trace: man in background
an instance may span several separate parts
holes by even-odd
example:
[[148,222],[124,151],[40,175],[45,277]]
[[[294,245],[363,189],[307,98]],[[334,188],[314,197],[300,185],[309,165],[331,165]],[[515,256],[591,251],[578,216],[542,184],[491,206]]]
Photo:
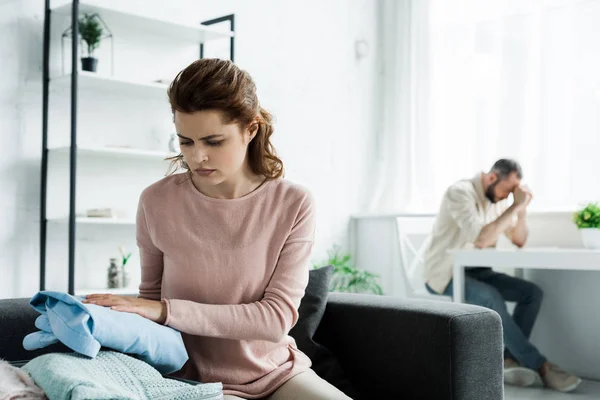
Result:
[[[528,188],[521,186],[522,169],[516,161],[508,159],[499,159],[488,173],[481,172],[471,179],[461,180],[450,186],[444,195],[433,229],[431,242],[425,254],[424,264],[426,287],[430,293],[449,296],[453,295],[452,275],[453,271],[453,261],[447,250],[473,246],[477,248],[495,247],[499,236],[504,234],[518,247],[524,246],[528,235],[526,214],[532,195]],[[531,282],[494,271],[488,267],[465,268],[465,302],[489,308],[497,312],[502,320],[505,347],[504,362],[504,375],[505,383],[521,386],[532,386],[541,379],[545,386],[563,392],[572,391],[581,383],[581,379],[550,363],[529,340],[536,319],[542,302],[543,291]],[[517,302],[512,316],[508,311],[505,301]],[[511,193],[513,197],[512,205],[507,199]]]

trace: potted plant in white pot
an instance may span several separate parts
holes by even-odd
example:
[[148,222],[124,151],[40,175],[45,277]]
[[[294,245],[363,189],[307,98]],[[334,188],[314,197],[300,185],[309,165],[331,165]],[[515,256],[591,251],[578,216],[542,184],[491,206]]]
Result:
[[600,249],[600,205],[597,203],[589,203],[582,209],[576,212],[573,217],[573,220],[580,231],[584,246],[585,247],[591,249]]
[[87,57],[81,57],[82,69],[85,71],[96,72],[98,61],[98,59],[94,57],[94,51],[99,47],[103,32],[103,29],[97,15],[82,14],[84,15],[79,19],[79,32],[83,41],[85,41],[87,45]]

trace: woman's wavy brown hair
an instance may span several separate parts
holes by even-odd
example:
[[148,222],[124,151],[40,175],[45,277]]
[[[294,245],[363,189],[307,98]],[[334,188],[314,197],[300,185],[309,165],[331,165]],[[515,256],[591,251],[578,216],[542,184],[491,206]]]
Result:
[[[270,139],[274,131],[272,115],[260,106],[256,92],[256,86],[249,74],[239,68],[232,61],[217,59],[200,59],[192,63],[178,74],[168,88],[168,95],[173,115],[176,111],[184,113],[191,113],[203,110],[217,110],[222,111],[226,119],[225,123],[238,123],[242,128],[246,128],[253,120],[258,119],[258,130],[256,135],[250,142],[248,146],[248,163],[253,172],[269,179],[275,179],[283,176],[284,172],[283,163],[277,156]],[[181,154],[167,159],[172,161],[172,165],[189,170]]]

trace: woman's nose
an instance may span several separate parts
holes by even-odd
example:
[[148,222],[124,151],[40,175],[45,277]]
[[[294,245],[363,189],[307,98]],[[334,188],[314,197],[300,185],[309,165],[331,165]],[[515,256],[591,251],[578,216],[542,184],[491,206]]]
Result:
[[194,161],[198,163],[201,163],[207,160],[207,154],[205,150],[199,147],[196,147],[194,150],[193,157]]

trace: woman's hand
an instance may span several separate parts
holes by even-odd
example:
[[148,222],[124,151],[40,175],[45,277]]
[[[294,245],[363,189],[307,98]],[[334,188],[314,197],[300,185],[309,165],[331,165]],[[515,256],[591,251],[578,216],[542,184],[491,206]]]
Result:
[[164,324],[167,317],[167,311],[166,304],[160,301],[150,300],[140,298],[124,296],[119,296],[108,294],[93,294],[87,295],[83,303],[90,304],[95,304],[100,306],[109,307],[113,310],[123,312],[135,313],[143,317],[160,324]]

